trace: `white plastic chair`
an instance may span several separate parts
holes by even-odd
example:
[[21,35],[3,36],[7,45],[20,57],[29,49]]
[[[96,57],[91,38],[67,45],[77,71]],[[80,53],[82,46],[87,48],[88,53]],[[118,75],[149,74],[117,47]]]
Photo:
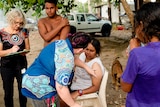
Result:
[[98,94],[97,92],[89,94],[87,94],[80,96],[77,97],[76,102],[78,103],[83,107],[107,107],[106,96],[106,89],[108,77],[108,71],[105,71],[100,87]]

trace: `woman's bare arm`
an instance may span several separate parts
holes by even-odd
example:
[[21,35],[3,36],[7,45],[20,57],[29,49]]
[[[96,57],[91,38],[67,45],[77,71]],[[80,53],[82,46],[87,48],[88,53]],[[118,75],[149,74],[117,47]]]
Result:
[[121,77],[120,84],[121,82],[121,87],[124,92],[130,92],[132,88],[132,84],[131,84],[124,82],[122,78]]
[[58,93],[58,94],[60,97],[65,103],[71,107],[82,107],[80,105],[75,102],[71,96],[71,95],[67,86],[64,86],[60,85],[57,81],[56,83],[56,89]]
[[82,61],[79,59],[79,56],[75,56],[74,59],[75,65],[83,68],[91,75],[95,77],[96,77],[96,75],[94,71],[95,70],[91,68]]
[[[99,64],[98,63],[94,63],[92,67],[92,70],[93,68],[96,76],[97,77],[91,76],[92,82],[92,86],[88,88],[83,90],[83,94],[87,94],[95,92],[99,90],[101,82],[103,76],[101,68]],[[76,91],[72,93],[72,98],[74,98],[74,99],[78,97],[79,94],[78,91]]]

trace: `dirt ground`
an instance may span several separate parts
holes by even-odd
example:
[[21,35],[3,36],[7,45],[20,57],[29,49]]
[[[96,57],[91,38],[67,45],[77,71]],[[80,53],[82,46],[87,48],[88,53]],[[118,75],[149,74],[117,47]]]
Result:
[[119,57],[119,60],[123,67],[123,71],[124,70],[126,65],[127,59],[126,52],[125,52],[132,34],[131,31],[126,30],[120,31],[114,30],[116,31],[112,31],[111,36],[109,38],[101,37],[97,37],[100,41],[101,42],[102,50],[101,58],[103,62],[104,65],[109,72],[109,76],[108,80],[106,96],[107,96],[107,103],[108,107],[124,107],[126,98],[126,93],[121,90],[121,88],[120,87],[118,91],[116,91],[112,83],[111,73],[111,69],[112,63],[116,57]]
[[[114,88],[111,81],[111,68],[113,60],[118,56],[121,64],[122,64],[123,68],[124,69],[125,69],[126,61],[127,61],[127,57],[125,53],[125,49],[127,48],[129,39],[130,39],[131,35],[131,31],[125,30],[120,31],[114,30],[113,30],[110,37],[102,37],[96,36],[96,38],[100,40],[102,48],[101,57],[102,61],[104,65],[107,69],[109,73],[109,75],[107,87],[107,91],[106,95],[107,97],[107,101],[108,107],[124,107],[125,103],[126,93],[124,93],[119,87],[119,89],[117,92]],[[30,34],[30,42],[31,48],[30,53],[27,54],[28,64],[29,67],[32,62],[33,62],[41,50],[43,46],[43,41],[40,36],[39,37],[38,31],[31,31]],[[19,107],[18,96],[17,89],[17,85],[15,80],[14,89],[14,103],[15,107]],[[2,81],[0,77],[0,98],[0,107],[4,107],[3,95],[5,94],[3,92]],[[30,100],[29,98],[27,105],[27,107],[32,107],[32,105]]]

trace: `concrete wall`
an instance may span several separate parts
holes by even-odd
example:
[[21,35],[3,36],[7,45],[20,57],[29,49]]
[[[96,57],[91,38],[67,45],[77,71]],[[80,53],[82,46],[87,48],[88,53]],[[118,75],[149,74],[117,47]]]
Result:
[[112,23],[119,23],[119,12],[117,7],[115,7],[112,3],[111,5],[111,19]]
[[105,19],[108,19],[108,6],[107,5],[103,5],[102,8],[101,13],[101,17]]

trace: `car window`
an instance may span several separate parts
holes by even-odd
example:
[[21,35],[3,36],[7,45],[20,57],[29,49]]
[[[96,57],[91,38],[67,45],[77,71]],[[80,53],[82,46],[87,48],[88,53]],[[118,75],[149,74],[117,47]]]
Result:
[[69,18],[67,19],[73,21],[74,20],[74,16],[69,14],[65,17]]
[[86,14],[87,21],[97,21],[99,19],[97,17],[91,14]]
[[85,20],[85,16],[82,14],[77,14],[77,20],[80,22],[84,22]]

